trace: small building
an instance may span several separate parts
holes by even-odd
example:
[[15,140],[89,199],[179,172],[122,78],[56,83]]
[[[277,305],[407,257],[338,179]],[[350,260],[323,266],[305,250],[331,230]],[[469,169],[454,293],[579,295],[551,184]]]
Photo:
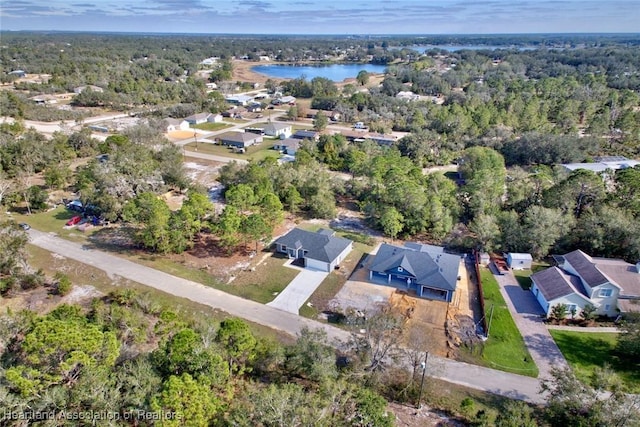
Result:
[[487,252],[483,252],[479,254],[479,262],[481,266],[487,267],[490,263],[490,256]]
[[288,138],[281,140],[274,145],[274,149],[281,151],[284,155],[295,155],[298,150],[299,150],[300,146],[301,140],[292,138]]
[[290,137],[297,139],[303,140],[306,139],[314,141],[318,141],[320,133],[312,130],[298,130]]
[[281,104],[294,105],[296,104],[296,98],[292,96],[284,96],[279,99],[279,100]]
[[264,131],[265,135],[269,136],[276,137],[283,139],[291,137],[292,133],[292,126],[286,123],[274,122],[269,121],[265,127],[264,126]]
[[293,228],[289,233],[275,240],[276,251],[285,254],[290,258],[303,259],[305,267],[327,272],[331,272],[335,268],[343,261],[352,249],[353,242],[351,240],[335,236],[335,231],[327,229],[321,229],[316,232],[307,231],[297,228]]
[[226,102],[227,102],[234,105],[241,106],[246,106],[249,102],[253,100],[253,97],[245,95],[232,95],[225,98]]
[[448,302],[452,301],[457,285],[457,281],[459,276],[460,260],[459,256],[444,253],[440,248],[435,251],[427,245],[412,244],[404,247],[398,247],[384,243],[380,247],[369,267],[369,279],[375,283],[381,280],[386,284],[402,289],[414,291],[419,297]]
[[14,70],[8,73],[8,74],[12,76],[16,76],[18,78],[25,78],[27,73],[23,70],[19,69],[18,70]]
[[190,116],[184,119],[191,125],[195,125],[209,122],[213,123],[222,122],[222,115],[205,112],[202,113],[198,113]]
[[216,137],[216,139],[221,145],[228,146],[245,149],[250,146],[261,143],[263,139],[262,135],[252,133],[244,132],[238,132],[234,131],[225,133]]
[[41,105],[45,105],[56,104],[58,103],[58,99],[56,96],[48,94],[43,94],[41,95],[37,95],[30,98],[28,98],[36,104]]
[[518,270],[527,269],[531,269],[533,260],[531,254],[527,253],[507,253],[507,263],[511,269]]
[[104,92],[103,88],[98,86],[92,85],[82,85],[84,86],[79,86],[74,88],[74,93],[79,94],[88,89],[94,92],[100,93]]
[[594,158],[595,161],[591,163],[578,163],[562,164],[563,167],[570,172],[580,169],[589,170],[596,173],[602,173],[611,170],[613,171],[628,168],[632,168],[640,164],[639,161],[629,159],[623,156],[602,156]]
[[163,120],[163,124],[166,132],[169,132],[181,130],[189,130],[190,128],[189,122],[184,119],[168,118]]

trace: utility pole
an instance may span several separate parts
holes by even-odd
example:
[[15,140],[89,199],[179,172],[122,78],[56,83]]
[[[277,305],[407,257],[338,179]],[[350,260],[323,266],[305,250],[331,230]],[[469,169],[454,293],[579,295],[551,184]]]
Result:
[[424,362],[421,363],[422,371],[422,376],[421,380],[419,396],[417,405],[417,409],[421,409],[421,402],[423,391],[424,382],[427,364],[428,356],[428,351],[425,352],[425,357]]
[[196,150],[197,152],[198,148],[197,133],[198,132],[194,131],[195,148],[195,152]]

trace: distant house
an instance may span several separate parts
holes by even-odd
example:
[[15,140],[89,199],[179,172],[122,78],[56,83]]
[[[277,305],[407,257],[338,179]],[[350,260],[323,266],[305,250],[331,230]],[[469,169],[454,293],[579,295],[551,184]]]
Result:
[[382,134],[376,133],[368,133],[365,138],[365,139],[369,139],[381,145],[391,146],[397,139],[397,137],[393,135]]
[[420,96],[411,91],[401,91],[396,94],[396,98],[407,101],[415,101],[420,99]]
[[280,98],[280,101],[282,104],[295,105],[296,101],[296,98],[292,96],[284,96]]
[[165,128],[165,132],[170,132],[180,130],[189,130],[190,127],[189,122],[184,119],[166,118],[168,119],[164,119],[163,124]]
[[287,155],[295,155],[300,147],[301,140],[292,138],[288,138],[281,140],[274,144],[274,149],[278,150]]
[[315,131],[309,130],[297,130],[291,137],[296,139],[300,139],[301,140],[306,139],[314,141],[318,141],[319,139],[319,133]]
[[264,128],[265,135],[274,137],[278,137],[282,139],[291,137],[292,131],[292,127],[290,124],[275,122],[270,121]]
[[314,119],[319,112],[321,112],[330,120],[334,122],[339,121],[339,120],[341,116],[339,112],[322,110],[310,109],[306,114],[306,118]]
[[207,88],[208,89],[213,90],[218,88],[217,84],[213,82],[209,82],[205,84]]
[[98,86],[92,85],[82,85],[84,86],[79,86],[74,88],[74,93],[79,94],[86,90],[87,89],[89,89],[94,92],[102,93],[104,92],[103,88]]
[[577,315],[589,304],[595,306],[597,314],[613,317],[629,312],[640,312],[640,263],[633,265],[619,259],[599,258],[592,257],[579,250],[560,256],[554,256],[559,265],[537,272],[531,276],[532,284],[531,290],[547,315],[551,312],[552,308],[559,304],[566,304],[569,310],[575,309]]
[[238,132],[234,131],[225,133],[216,137],[216,139],[221,145],[230,146],[238,148],[246,148],[255,144],[260,144],[263,140],[262,135],[246,132]]
[[205,112],[202,112],[204,113],[199,113],[189,116],[183,120],[187,121],[191,125],[195,125],[204,123],[208,122],[215,123],[222,121],[222,115]]
[[245,95],[233,95],[225,98],[226,102],[227,102],[234,105],[242,106],[246,106],[249,102],[253,100],[253,97]]
[[303,258],[305,267],[330,272],[343,261],[352,249],[353,242],[351,240],[335,236],[334,230],[321,229],[316,232],[311,232],[297,228],[293,228],[289,233],[275,240],[276,252],[285,253],[290,258]]
[[43,94],[41,95],[37,95],[30,98],[29,99],[33,101],[35,103],[40,105],[49,104],[56,104],[58,103],[58,99],[56,96],[48,94]]
[[413,244],[403,247],[394,246],[384,243],[380,247],[368,268],[370,272],[369,277],[374,283],[378,280],[383,280],[386,284],[395,286],[403,289],[415,291],[418,296],[430,299],[451,302],[456,289],[460,264],[460,256],[443,253],[442,248],[427,245]]
[[532,265],[532,258],[531,254],[525,253],[507,253],[507,263],[509,267],[516,270],[525,269],[531,269]]
[[252,102],[247,105],[247,111],[252,112],[258,112],[262,111],[262,105],[258,102]]
[[577,163],[563,164],[562,166],[569,171],[574,171],[580,169],[589,170],[596,173],[601,173],[610,170],[617,170],[634,167],[640,165],[639,161],[629,159],[622,156],[602,156],[600,157],[595,157],[593,163]]
[[27,73],[23,70],[19,70],[21,69],[17,70],[14,70],[8,73],[10,75],[15,76],[19,78],[25,78]]

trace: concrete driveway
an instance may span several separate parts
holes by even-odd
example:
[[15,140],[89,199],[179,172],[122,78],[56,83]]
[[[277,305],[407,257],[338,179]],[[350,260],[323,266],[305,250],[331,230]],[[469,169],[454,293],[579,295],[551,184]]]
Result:
[[501,275],[495,274],[493,268],[494,276],[498,282],[501,293],[531,355],[539,370],[539,378],[549,378],[552,368],[563,368],[568,367],[566,360],[550,334],[542,318],[544,312],[531,292],[521,288],[511,271]]
[[266,305],[297,315],[299,310],[310,297],[324,279],[328,276],[328,272],[321,271],[307,268],[300,268],[291,265],[292,259],[285,264],[285,266],[301,271],[278,296],[271,302]]

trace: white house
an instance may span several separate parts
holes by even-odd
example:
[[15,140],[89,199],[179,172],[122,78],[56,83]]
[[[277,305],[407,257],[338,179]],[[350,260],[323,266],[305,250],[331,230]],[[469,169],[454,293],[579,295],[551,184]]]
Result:
[[264,128],[264,133],[268,136],[277,137],[281,139],[285,139],[291,137],[292,133],[292,125],[284,123],[276,122],[272,122],[270,120]]
[[183,119],[168,118],[163,121],[165,128],[165,132],[170,132],[180,130],[189,130],[189,122]]
[[576,250],[565,255],[555,257],[559,265],[536,273],[531,276],[532,286],[531,290],[547,315],[555,305],[566,304],[569,310],[575,309],[578,315],[588,303],[596,307],[596,314],[612,317],[632,311],[640,311],[640,265],[633,265],[619,259],[597,258],[591,257],[580,250]]
[[185,120],[191,125],[201,124],[208,122],[217,123],[222,121],[222,117],[220,114],[216,114],[205,112],[199,113],[189,116]]
[[527,253],[507,253],[507,262],[510,268],[516,270],[527,269],[531,269],[532,265],[532,258],[531,254]]
[[235,105],[242,106],[246,106],[249,102],[253,100],[253,96],[241,95],[230,95],[232,96],[228,96],[224,99],[229,103]]

